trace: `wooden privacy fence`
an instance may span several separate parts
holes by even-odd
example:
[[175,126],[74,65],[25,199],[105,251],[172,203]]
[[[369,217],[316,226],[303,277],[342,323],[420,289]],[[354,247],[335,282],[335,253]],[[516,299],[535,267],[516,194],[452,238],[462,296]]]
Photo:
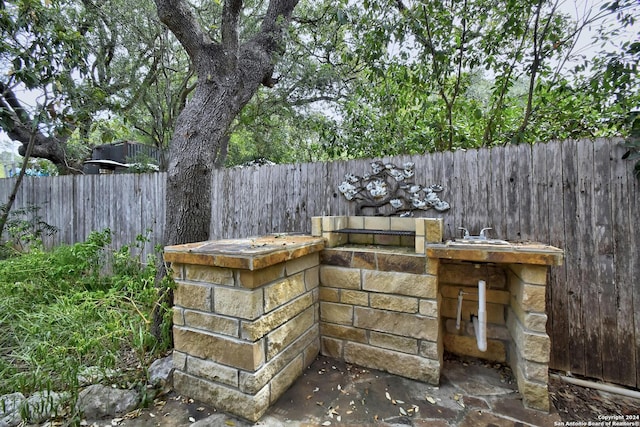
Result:
[[[453,207],[443,215],[428,210],[427,215],[444,218],[446,239],[458,236],[458,227],[464,226],[476,235],[481,227],[492,227],[491,237],[516,241],[536,241],[563,248],[566,256],[564,266],[552,269],[548,291],[549,320],[547,326],[552,342],[551,368],[638,388],[640,384],[640,259],[636,245],[640,237],[640,185],[633,175],[633,164],[620,159],[624,151],[619,140],[599,139],[594,141],[569,141],[388,158],[382,160],[400,165],[409,160],[416,164],[415,182],[421,184],[439,183],[446,189],[439,195]],[[310,232],[310,217],[325,215],[354,215],[356,206],[344,199],[337,189],[346,172],[361,175],[370,171],[370,159],[336,162],[270,166],[220,170],[213,173],[211,239],[244,237],[274,232]],[[44,220],[60,228],[60,232],[50,240],[49,244],[70,243],[83,240],[91,230],[113,229],[115,245],[131,243],[136,235],[150,229],[148,251],[161,240],[164,217],[165,174],[107,175],[26,178],[15,206],[37,205]],[[0,203],[6,202],[14,180],[0,180]]]

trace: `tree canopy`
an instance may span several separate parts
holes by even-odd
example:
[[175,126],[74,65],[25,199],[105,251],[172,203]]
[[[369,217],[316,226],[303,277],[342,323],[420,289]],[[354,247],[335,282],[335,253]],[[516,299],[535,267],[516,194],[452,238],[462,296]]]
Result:
[[[479,147],[515,143],[533,143],[552,139],[626,135],[631,131],[630,113],[640,105],[637,65],[640,60],[638,37],[620,38],[621,32],[636,32],[640,6],[632,0],[603,2],[575,17],[567,15],[559,2],[546,0],[510,0],[499,6],[487,0],[442,1],[376,0],[359,1],[301,1],[294,10],[284,38],[286,53],[277,55],[270,84],[260,86],[232,122],[215,161],[219,165],[232,165],[262,157],[281,163]],[[9,137],[21,143],[21,153],[25,154],[31,135],[34,140],[32,155],[53,161],[63,173],[78,171],[93,145],[124,139],[167,148],[179,114],[193,97],[197,81],[196,65],[174,35],[159,19],[152,0],[95,2],[91,0],[0,0],[0,125]],[[190,10],[206,35],[216,42],[222,42],[225,2],[199,2]],[[238,40],[247,40],[257,32],[265,11],[264,1],[244,1],[237,29]],[[588,28],[596,29],[592,46],[599,54],[583,59],[575,44],[578,36]]]

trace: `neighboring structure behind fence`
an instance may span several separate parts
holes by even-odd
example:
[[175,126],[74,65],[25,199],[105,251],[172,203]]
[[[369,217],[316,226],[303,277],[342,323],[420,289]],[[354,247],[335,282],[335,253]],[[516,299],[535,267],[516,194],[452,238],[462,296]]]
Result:
[[[637,253],[640,236],[640,184],[633,175],[633,163],[620,159],[624,151],[619,140],[600,139],[593,141],[568,141],[441,153],[419,156],[402,156],[385,159],[399,165],[409,160],[416,164],[415,182],[428,185],[436,182],[444,187],[443,198],[451,204],[451,210],[442,214],[429,210],[426,215],[444,218],[446,239],[458,236],[458,227],[464,226],[476,235],[482,227],[492,227],[490,237],[515,241],[538,241],[565,249],[565,265],[552,269],[548,289],[549,320],[547,326],[552,342],[552,368],[634,387],[640,386],[640,258]],[[310,232],[311,216],[354,215],[355,206],[344,199],[337,188],[346,173],[362,174],[369,171],[370,159],[339,162],[270,166],[220,170],[213,173],[212,239],[250,236],[285,231]],[[151,241],[146,250],[161,242],[164,213],[165,174],[138,174],[25,178],[15,206],[37,205],[44,220],[61,229],[50,244],[81,242],[92,230],[112,229],[116,245],[130,243],[149,228]],[[14,179],[0,180],[0,203],[4,203],[11,191]]]

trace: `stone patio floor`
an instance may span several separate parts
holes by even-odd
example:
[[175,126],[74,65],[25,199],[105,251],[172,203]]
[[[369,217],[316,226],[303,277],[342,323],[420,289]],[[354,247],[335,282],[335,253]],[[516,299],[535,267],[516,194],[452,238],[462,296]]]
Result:
[[318,426],[327,425],[374,425],[389,426],[400,425],[423,426],[511,426],[532,425],[539,426],[554,425],[554,421],[561,421],[557,413],[548,414],[524,408],[511,371],[503,365],[472,359],[465,361],[458,359],[445,360],[440,385],[436,387],[379,371],[366,369],[329,358],[320,356],[297,382],[270,409],[258,423],[264,425]]
[[88,426],[120,425],[130,427],[162,426],[219,427],[229,426],[246,427],[254,425],[273,426],[432,426],[436,427],[457,426],[560,426],[561,417],[553,408],[550,414],[524,408],[510,369],[503,365],[472,359],[445,358],[443,373],[438,387],[375,370],[366,369],[320,355],[315,361],[283,396],[278,400],[256,424],[223,413],[185,396],[170,395],[163,398],[166,403],[142,412],[132,419],[119,419],[117,424],[100,422]]

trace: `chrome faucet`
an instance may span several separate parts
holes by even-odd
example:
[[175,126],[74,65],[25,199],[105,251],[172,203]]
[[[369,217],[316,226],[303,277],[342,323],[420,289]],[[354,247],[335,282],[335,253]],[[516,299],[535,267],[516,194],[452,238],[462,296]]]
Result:
[[463,231],[463,239],[466,240],[488,240],[488,238],[485,232],[485,231],[492,230],[492,228],[488,227],[487,228],[483,228],[478,236],[476,236],[470,235],[468,229],[467,229],[463,227],[459,227],[459,229]]
[[483,228],[480,232],[479,239],[482,240],[487,240],[487,234],[486,236],[485,231],[489,230],[493,230],[492,229],[491,227],[486,227],[488,228]]

